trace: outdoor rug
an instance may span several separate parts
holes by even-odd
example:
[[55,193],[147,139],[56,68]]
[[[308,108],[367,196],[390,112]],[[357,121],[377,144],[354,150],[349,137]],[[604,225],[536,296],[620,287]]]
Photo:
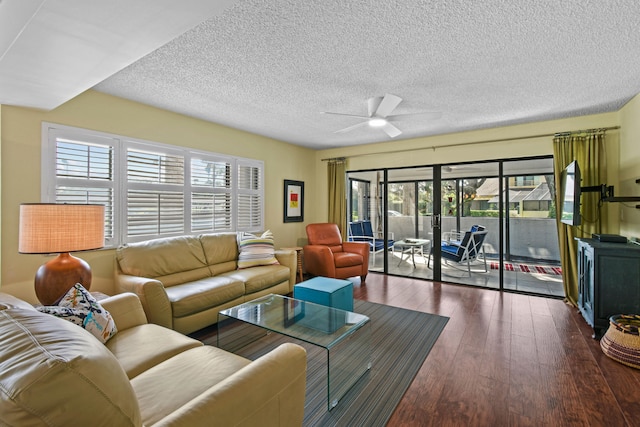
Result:
[[[536,265],[516,263],[507,263],[503,263],[505,271],[512,271],[526,273],[531,273],[553,275],[562,275],[562,270],[560,267],[544,265]],[[492,270],[499,270],[499,262],[490,262],[490,266]]]
[[384,426],[420,368],[447,322],[449,318],[436,315],[357,300],[354,300],[354,311],[368,316],[371,322],[372,366],[340,400],[336,407],[328,412],[327,401],[326,366],[327,360],[326,351],[315,346],[275,334],[271,334],[243,348],[235,353],[253,360],[284,342],[292,341],[303,346],[307,351],[307,381],[304,426]]

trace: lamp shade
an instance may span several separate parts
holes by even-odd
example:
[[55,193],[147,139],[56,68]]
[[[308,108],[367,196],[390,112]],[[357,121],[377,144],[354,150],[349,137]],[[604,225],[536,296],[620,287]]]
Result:
[[85,204],[20,204],[19,237],[19,253],[38,254],[61,253],[97,249],[104,246],[105,209],[103,205]]

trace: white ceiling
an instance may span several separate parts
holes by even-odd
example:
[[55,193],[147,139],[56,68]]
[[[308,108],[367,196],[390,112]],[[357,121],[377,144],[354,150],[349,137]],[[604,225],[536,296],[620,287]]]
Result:
[[0,0],[0,104],[16,105],[50,110],[69,100],[137,60],[167,43],[208,18],[222,12],[234,0],[183,0],[178,4],[170,0]]
[[[392,114],[438,111],[443,114],[438,120],[416,115],[393,123],[404,132],[394,139],[402,139],[612,111],[616,111],[640,91],[640,3],[636,0],[489,0],[474,2],[467,0],[334,0],[312,1],[286,0],[239,0],[216,15],[209,13],[210,18],[123,69],[122,61],[111,61],[110,76],[95,72],[96,90],[274,138],[318,149],[391,140],[382,130],[365,126],[342,134],[334,131],[359,123],[357,118],[320,114],[324,111],[367,115],[367,98],[391,93],[404,99]],[[168,23],[177,10],[190,9],[184,1],[177,7],[165,1],[146,8],[170,11],[156,23]],[[128,32],[126,40],[133,43],[146,31]],[[45,4],[55,8],[70,0],[48,0]],[[73,0],[96,8],[100,1]],[[115,10],[135,2],[121,0]],[[4,4],[22,0],[0,0],[0,13]],[[144,10],[127,10],[127,17]],[[0,78],[4,65],[0,57]],[[0,102],[7,102],[0,91]]]

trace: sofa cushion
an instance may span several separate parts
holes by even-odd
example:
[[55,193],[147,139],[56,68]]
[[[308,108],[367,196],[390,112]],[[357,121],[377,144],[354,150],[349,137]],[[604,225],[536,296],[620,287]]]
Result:
[[103,343],[107,341],[117,333],[117,329],[114,321],[110,313],[102,307],[92,295],[80,284],[76,283],[61,299],[56,306],[38,306],[37,310],[69,321],[87,330],[99,340]]
[[248,268],[258,266],[277,264],[279,263],[275,256],[275,252],[273,236],[269,229],[259,237],[249,233],[238,233],[238,248],[239,252],[238,259],[238,269]]
[[200,268],[178,272],[168,275],[155,277],[155,279],[159,280],[165,287],[169,287],[182,284],[187,282],[199,280],[211,276],[210,271],[208,267],[200,267]]
[[233,271],[222,275],[228,277],[241,281],[245,283],[245,294],[250,294],[274,286],[290,279],[290,272],[289,268],[281,265],[272,265],[268,266],[262,266]]
[[57,426],[68,425],[72,416],[74,425],[103,425],[140,426],[141,420],[137,400],[127,376],[112,353],[88,332],[67,321],[30,309],[11,308],[3,304],[0,296],[0,374],[0,425],[42,425]]
[[[250,361],[241,357],[212,346],[203,346],[186,351],[149,369],[130,381],[140,404],[143,423],[147,425],[152,425],[199,396],[204,392],[251,363]],[[211,425],[215,425],[217,420],[210,420]],[[179,377],[179,387],[175,381]]]
[[200,241],[197,237],[189,236],[180,236],[146,241],[128,244],[120,247],[116,250],[116,258],[123,273],[130,275],[151,278],[157,278],[195,270],[202,270],[204,275],[208,275],[206,258]]
[[144,324],[121,331],[106,344],[107,348],[112,352],[124,370],[129,378],[133,378],[155,365],[191,348],[202,346],[201,342],[169,329],[153,324]]
[[209,308],[223,304],[240,297],[245,294],[245,287],[243,282],[231,277],[217,276],[203,279],[166,288],[167,295],[172,307],[173,317],[181,317],[200,312]]
[[227,271],[235,270],[237,266],[238,253],[237,238],[237,233],[219,233],[217,234],[203,234],[199,236],[205,255],[208,264],[212,275],[214,276]]

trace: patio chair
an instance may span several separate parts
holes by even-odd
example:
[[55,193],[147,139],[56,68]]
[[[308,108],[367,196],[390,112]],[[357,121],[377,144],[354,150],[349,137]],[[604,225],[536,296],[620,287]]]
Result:
[[[484,273],[488,272],[487,264],[483,246],[484,240],[488,232],[481,226],[474,226],[475,231],[467,231],[462,234],[455,233],[455,232],[443,234],[449,238],[441,241],[441,258],[448,265],[453,262],[453,266],[466,264],[466,269],[471,277],[471,263],[477,261],[482,258],[484,265]],[[430,252],[427,266],[430,267],[430,262],[432,253]],[[456,238],[462,238],[457,241]]]
[[[446,241],[448,245],[449,244],[455,244],[460,245],[460,244],[464,237],[464,231],[451,230],[450,232],[444,232],[442,236],[442,242]],[[480,225],[472,225],[469,230],[470,232],[483,231],[485,230],[485,227]]]
[[388,238],[386,246],[383,236],[382,238],[379,232],[374,233],[372,227],[371,221],[367,220],[351,222],[350,221],[348,229],[348,241],[357,242],[365,242],[369,244],[370,252],[373,256],[373,265],[375,268],[375,255],[381,251],[393,249],[394,243],[394,237],[393,233],[389,233],[390,238]]

